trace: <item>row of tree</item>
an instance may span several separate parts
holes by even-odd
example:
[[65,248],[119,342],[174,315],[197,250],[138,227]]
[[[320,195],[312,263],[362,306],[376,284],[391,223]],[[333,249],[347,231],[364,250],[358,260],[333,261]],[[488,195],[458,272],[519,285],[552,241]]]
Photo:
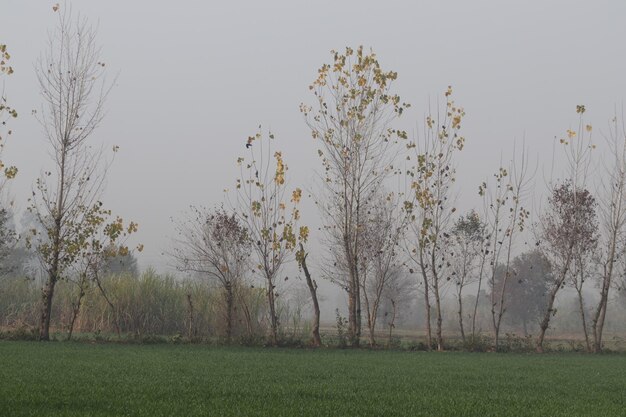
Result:
[[[525,290],[541,303],[535,306],[539,327],[536,349],[543,352],[545,335],[556,312],[557,294],[568,285],[576,290],[580,306],[581,326],[587,349],[600,352],[610,291],[622,285],[625,223],[624,196],[626,136],[614,118],[608,140],[611,158],[605,161],[605,172],[594,196],[588,189],[594,144],[591,138],[592,127],[584,123],[585,106],[577,106],[580,127],[559,141],[568,166],[562,177],[550,181],[546,207],[531,221],[527,201],[532,189],[530,162],[524,149],[514,155],[509,165],[499,167],[491,180],[478,185],[483,208],[458,216],[453,188],[456,180],[455,160],[466,144],[460,128],[466,112],[453,101],[451,87],[445,93],[445,107],[425,117],[422,134],[411,140],[404,131],[394,128],[394,121],[409,108],[391,88],[398,74],[382,70],[374,54],[360,48],[332,53],[333,61],[320,67],[317,78],[310,87],[316,103],[300,107],[319,147],[322,168],[314,198],[324,221],[323,242],[328,252],[319,265],[320,274],[345,289],[348,300],[348,330],[353,347],[359,345],[365,317],[370,344],[374,344],[377,313],[384,296],[394,304],[393,293],[401,292],[406,273],[416,274],[425,309],[427,344],[444,349],[442,298],[452,284],[456,290],[460,334],[464,341],[470,330],[469,345],[475,343],[477,310],[483,288],[488,285],[495,350],[499,345],[503,320],[513,306],[510,295],[513,282],[521,284],[539,272],[542,285],[528,285]],[[239,157],[243,177],[237,181],[237,200],[231,204],[232,213],[216,212],[236,226],[238,239],[250,246],[254,256],[227,257],[221,232],[208,219],[220,218],[212,211],[198,211],[199,216],[182,223],[175,255],[181,269],[218,275],[228,290],[223,271],[246,271],[250,262],[262,271],[271,313],[277,294],[276,277],[290,251],[295,252],[301,267],[305,268],[308,229],[303,226],[295,233],[301,190],[296,187],[287,210],[285,182],[286,167],[281,152],[274,152],[275,163],[271,163],[271,141],[264,145],[260,133],[248,139],[247,147],[252,149],[249,162]],[[586,316],[585,282],[598,283],[599,300],[590,317]],[[464,312],[464,292],[470,284],[477,293],[470,313]],[[536,249],[519,258],[515,258],[521,239],[534,240]],[[405,189],[390,190],[396,176],[404,177]],[[277,324],[274,319],[271,334],[275,341]],[[315,282],[310,293],[316,305]]]
[[[626,136],[616,117],[608,138],[610,157],[604,159],[603,181],[588,185],[595,146],[591,139],[592,127],[584,123],[585,106],[577,106],[580,122],[577,130],[569,130],[560,142],[568,167],[560,178],[550,182],[546,207],[530,220],[528,205],[532,172],[525,149],[515,153],[510,164],[498,168],[492,179],[478,186],[483,209],[458,214],[455,199],[456,161],[466,142],[461,130],[465,111],[453,101],[451,87],[445,93],[445,106],[424,118],[422,133],[413,138],[394,124],[410,107],[392,89],[398,73],[382,69],[375,54],[360,47],[332,53],[331,63],[322,65],[310,86],[314,103],[299,106],[317,144],[321,167],[314,197],[323,221],[321,241],[326,251],[313,270],[309,268],[309,229],[302,221],[299,206],[303,197],[302,188],[289,189],[287,178],[288,167],[281,151],[275,149],[273,133],[263,134],[262,128],[245,142],[250,156],[237,158],[241,173],[224,209],[195,208],[188,217],[178,222],[178,234],[171,254],[181,271],[197,273],[220,285],[224,297],[226,338],[231,340],[235,311],[243,287],[250,284],[250,275],[261,276],[266,299],[270,343],[278,344],[281,325],[277,309],[282,273],[288,260],[295,259],[305,277],[314,312],[312,341],[319,346],[320,307],[314,275],[330,280],[347,293],[348,333],[352,347],[360,344],[365,320],[370,344],[374,345],[380,305],[389,302],[396,317],[396,303],[407,291],[407,276],[414,276],[424,306],[427,345],[443,351],[443,298],[450,287],[455,288],[460,335],[472,345],[477,341],[476,317],[481,296],[488,287],[495,350],[499,348],[503,319],[515,307],[509,295],[514,282],[523,283],[539,270],[544,283],[525,289],[542,301],[536,347],[542,352],[559,291],[569,285],[576,290],[580,306],[581,324],[587,349],[600,352],[608,305],[612,291],[624,283],[625,226]],[[42,293],[39,339],[48,340],[55,285],[62,280],[73,280],[79,289],[79,297],[74,303],[74,318],[79,316],[84,288],[93,283],[114,310],[101,283],[101,272],[109,259],[130,254],[126,238],[137,231],[137,224],[112,215],[100,201],[104,179],[112,160],[87,140],[103,119],[104,102],[112,84],[106,83],[93,28],[82,18],[75,20],[70,9],[56,10],[60,21],[36,67],[43,103],[36,115],[49,141],[54,168],[38,179],[29,207],[37,223],[26,238],[27,246],[36,253],[46,277]],[[586,282],[596,283],[599,291],[598,303],[589,316],[584,299]],[[516,258],[521,240],[535,240],[536,249],[525,258]],[[2,74],[11,74],[6,46],[0,44]],[[475,290],[474,305],[463,306],[465,291]],[[2,97],[1,115],[18,116]],[[13,178],[18,170],[6,167],[5,178]],[[3,234],[4,243],[14,238]]]

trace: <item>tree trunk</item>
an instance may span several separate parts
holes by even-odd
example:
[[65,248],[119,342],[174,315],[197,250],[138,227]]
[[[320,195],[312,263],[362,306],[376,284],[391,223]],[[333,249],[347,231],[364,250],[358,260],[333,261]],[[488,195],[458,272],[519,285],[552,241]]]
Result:
[[550,317],[553,315],[553,308],[557,293],[560,289],[565,281],[570,266],[572,253],[573,248],[576,242],[572,241],[569,245],[568,252],[560,275],[549,295],[547,308],[540,326],[540,332],[537,344],[537,352],[541,353],[544,351],[543,346],[545,334],[549,326]]
[[362,332],[362,325],[361,306],[360,285],[358,285],[358,274],[357,276],[357,284],[355,288],[357,292],[355,297],[356,307],[356,331],[355,336],[352,342],[353,347],[360,347],[360,340]]
[[607,304],[608,300],[608,288],[605,288],[607,283],[603,283],[603,287],[601,293],[601,298],[599,302],[598,307],[594,316],[592,327],[594,336],[594,353],[602,353],[602,337],[604,321],[606,313]]
[[560,285],[556,285],[550,292],[548,301],[548,305],[543,318],[540,324],[540,331],[537,344],[537,353],[543,353],[544,351],[543,345],[545,337],[545,334],[549,326],[550,318],[553,313],[553,305]]
[[459,309],[458,311],[460,330],[462,338],[463,344],[467,343],[466,342],[466,339],[464,330],[463,319],[463,314],[462,293],[462,285],[460,285],[460,288],[458,294]]
[[369,342],[370,346],[373,347],[376,345],[375,334],[376,323],[380,297],[377,297],[372,306],[370,312],[369,303],[367,304],[368,315]]
[[305,254],[303,245],[300,242],[300,248],[303,254],[304,254],[301,263],[305,276],[306,280],[311,296],[313,305],[314,313],[314,317],[312,329],[311,333],[313,346],[317,347],[321,346],[321,339],[319,331],[320,319],[320,309],[318,300],[317,295],[317,286],[316,282],[312,279],[307,266],[306,261],[308,254]]
[[246,325],[247,332],[249,337],[252,338],[253,334],[252,321],[251,314],[248,306],[244,298],[240,296],[241,297],[239,297],[244,314]]
[[225,286],[226,308],[227,309],[226,316],[226,335],[227,343],[230,344],[232,340],[233,315],[234,300],[232,284],[229,280]]
[[431,315],[431,309],[429,293],[429,288],[427,279],[425,278],[424,298],[425,302],[426,321],[427,335],[427,348],[429,351],[432,350],[432,338]]
[[79,292],[78,300],[74,303],[72,303],[72,315],[69,326],[67,340],[71,340],[73,333],[75,322],[80,312],[81,304],[82,304],[82,300],[85,294],[83,287],[83,283],[81,281]]
[[442,326],[442,321],[441,302],[438,285],[436,285],[434,289],[436,305],[437,321],[436,335],[437,337],[437,351],[443,351],[444,349],[443,345]]
[[42,291],[42,307],[40,319],[39,332],[39,341],[50,341],[49,334],[52,303],[55,287],[57,281],[56,274],[50,273],[46,284]]
[[392,315],[391,320],[388,324],[389,326],[388,345],[388,349],[391,345],[392,339],[392,332],[395,327],[396,310],[396,306],[395,302],[392,298],[391,300],[392,308]]
[[[503,279],[501,292],[500,293],[499,304],[492,301],[492,320],[494,329],[495,343],[495,350],[498,351],[499,347],[499,337],[502,320],[505,310],[504,306],[506,286],[509,278],[510,273],[508,265],[509,265],[509,260],[507,260],[507,267]],[[495,309],[496,305],[498,305],[498,310],[497,315]]]
[[578,294],[579,308],[580,313],[581,317],[581,322],[585,339],[587,353],[591,353],[591,346],[588,332],[584,306],[584,301],[582,291],[582,283],[581,286],[576,288]]
[[480,293],[482,285],[483,271],[486,256],[484,246],[482,249],[482,255],[483,257],[481,261],[481,265],[479,275],[478,286],[476,295],[476,299],[474,305],[472,319],[472,331],[471,342],[473,348],[475,344],[476,329],[475,327],[476,325],[476,319],[479,302],[480,297]]
[[270,332],[271,342],[273,346],[278,346],[278,318],[276,314],[275,303],[275,294],[274,290],[273,279],[269,278],[268,281],[268,287],[267,291],[268,301],[270,312]]
[[187,296],[188,312],[188,340],[192,340],[194,336],[194,309],[192,299],[192,294],[188,292]]
[[616,244],[616,234],[614,234],[608,259],[608,266],[605,266],[604,271],[601,290],[601,297],[599,303],[592,320],[592,327],[594,338],[594,353],[602,353],[602,336],[604,323],[608,301],[608,297],[615,260]]
[[431,261],[431,269],[433,276],[433,292],[435,297],[437,318],[437,326],[436,330],[437,342],[437,351],[443,351],[442,321],[441,303],[441,299],[439,289],[439,275],[437,271],[436,264],[436,260],[435,256],[436,254],[435,247],[432,248],[430,263]]
[[[121,338],[121,330],[119,320],[119,314],[116,308],[107,295],[106,292],[102,286],[98,276],[94,276],[94,280],[105,300],[111,309],[113,313],[114,318],[114,322],[118,338]],[[136,329],[140,329],[141,326],[136,325]]]
[[431,309],[429,291],[429,285],[428,276],[425,263],[423,260],[423,250],[424,249],[420,248],[420,259],[419,264],[422,274],[423,281],[424,287],[424,295],[426,318],[427,340],[427,348],[429,351],[432,350],[432,337],[431,314]]

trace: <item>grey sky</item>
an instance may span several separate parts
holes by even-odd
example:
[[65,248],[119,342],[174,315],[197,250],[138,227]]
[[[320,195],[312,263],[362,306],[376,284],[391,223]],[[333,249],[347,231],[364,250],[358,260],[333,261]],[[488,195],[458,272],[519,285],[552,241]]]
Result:
[[[318,67],[330,59],[329,50],[362,44],[375,50],[383,67],[400,73],[395,91],[414,105],[401,124],[411,132],[422,118],[430,99],[434,104],[449,84],[454,86],[456,101],[467,110],[464,128],[467,144],[459,161],[461,198],[468,207],[478,203],[475,196],[478,183],[497,168],[502,151],[507,158],[514,139],[525,137],[532,156],[550,154],[554,138],[576,123],[575,105],[586,104],[590,123],[602,127],[626,97],[626,24],[626,2],[617,0],[573,1],[300,1],[218,1],[76,0],[73,7],[99,25],[99,39],[111,79],[119,71],[118,81],[107,102],[107,117],[92,139],[121,147],[110,173],[104,202],[116,212],[141,224],[137,240],[145,244],[141,265],[165,266],[161,252],[167,248],[173,228],[169,218],[181,215],[189,204],[213,205],[223,201],[223,188],[232,188],[237,172],[235,158],[245,154],[244,139],[261,125],[274,131],[291,172],[291,185],[310,185],[311,172],[319,166],[314,143],[298,110],[299,103],[312,101],[307,87],[314,78]],[[8,44],[16,74],[6,79],[6,94],[21,116],[12,123],[13,136],[5,151],[5,159],[21,169],[11,189],[19,208],[23,209],[35,178],[48,162],[44,138],[30,111],[40,106],[33,64],[45,45],[47,31],[57,24],[51,1],[0,0],[0,42]],[[306,222],[317,224],[317,213],[312,208],[304,212]]]

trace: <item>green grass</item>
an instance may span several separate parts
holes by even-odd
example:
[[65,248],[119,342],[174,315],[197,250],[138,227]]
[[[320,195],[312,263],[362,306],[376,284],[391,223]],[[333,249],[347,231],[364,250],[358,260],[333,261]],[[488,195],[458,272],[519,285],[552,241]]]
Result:
[[506,416],[624,416],[626,412],[626,356],[565,354],[533,355],[410,352],[220,348],[192,345],[94,345],[79,343],[0,342],[0,416],[239,416],[243,415],[272,416]]

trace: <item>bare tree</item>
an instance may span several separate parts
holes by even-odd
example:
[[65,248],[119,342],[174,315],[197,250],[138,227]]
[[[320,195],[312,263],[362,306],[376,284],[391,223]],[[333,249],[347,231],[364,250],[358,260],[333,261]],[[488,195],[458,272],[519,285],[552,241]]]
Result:
[[540,325],[540,331],[537,343],[537,350],[542,353],[545,334],[548,328],[551,317],[555,315],[554,305],[557,294],[564,286],[567,279],[572,278],[578,293],[584,332],[586,335],[586,326],[584,316],[584,303],[582,297],[583,276],[577,283],[584,255],[591,253],[597,244],[597,235],[596,200],[585,186],[591,162],[591,150],[595,147],[591,140],[591,125],[585,125],[583,118],[585,107],[579,104],[576,109],[579,116],[578,131],[567,129],[567,136],[558,140],[564,149],[567,166],[565,178],[560,184],[552,184],[547,209],[540,221],[540,235],[537,242],[551,263],[553,273],[550,275],[553,279],[549,284],[549,291],[546,305]]
[[191,213],[186,220],[177,224],[177,237],[174,242],[175,246],[171,255],[175,259],[177,267],[181,271],[198,273],[218,282],[224,295],[225,307],[226,339],[231,342],[233,333],[234,313],[236,295],[250,269],[250,252],[252,248],[248,233],[245,227],[234,213],[228,213],[222,208],[210,210],[203,208],[191,207]]
[[383,297],[390,286],[403,277],[402,271],[404,262],[401,251],[400,240],[404,237],[405,225],[405,217],[400,214],[398,196],[393,193],[379,194],[370,197],[365,218],[360,260],[360,283],[363,299],[365,303],[370,346],[376,346],[375,334],[377,319]]
[[[502,320],[506,310],[506,297],[507,286],[513,274],[512,267],[512,253],[519,234],[524,231],[530,212],[524,208],[523,202],[530,178],[529,173],[528,158],[526,152],[522,151],[518,160],[512,160],[508,168],[502,167],[494,174],[495,184],[491,189],[485,181],[479,187],[479,195],[483,197],[486,227],[486,235],[490,242],[485,245],[485,254],[489,263],[488,282],[491,289],[491,312],[494,335],[495,349],[499,349],[499,339]],[[503,276],[497,286],[499,267],[503,272]],[[517,156],[515,149],[513,155]]]
[[271,142],[274,138],[273,134],[269,134],[269,142],[265,145],[260,132],[249,137],[246,146],[251,151],[251,158],[247,162],[243,157],[238,158],[238,163],[241,168],[241,177],[236,181],[237,199],[234,205],[237,215],[248,231],[256,261],[255,269],[261,273],[265,283],[269,314],[271,344],[278,345],[279,317],[276,306],[278,276],[284,265],[295,252],[298,239],[309,233],[305,226],[296,231],[296,223],[301,216],[297,206],[301,198],[302,191],[298,187],[292,192],[290,202],[285,200],[290,197],[287,192],[286,175],[288,168],[280,151],[272,152]]
[[626,250],[626,149],[626,129],[618,116],[613,118],[607,140],[613,160],[605,165],[606,169],[600,189],[602,193],[599,204],[600,222],[600,227],[602,231],[599,266],[600,272],[600,299],[591,317],[591,324],[594,340],[593,350],[598,354],[603,350],[602,339],[609,299],[610,290],[618,276],[623,275],[624,271],[620,269]]
[[419,270],[423,285],[427,321],[428,346],[432,346],[432,339],[430,313],[431,306],[430,293],[434,297],[436,318],[436,338],[438,350],[443,350],[442,317],[442,289],[450,281],[451,265],[447,248],[447,240],[450,231],[452,214],[456,211],[454,204],[453,186],[455,181],[454,155],[463,149],[466,140],[460,133],[462,120],[465,115],[463,108],[457,106],[452,98],[452,88],[449,86],[445,94],[446,107],[435,115],[427,115],[422,138],[409,146],[416,150],[415,160],[416,165],[407,171],[411,182],[412,199],[404,204],[411,219],[410,226],[412,233],[410,237],[409,255]]
[[104,64],[100,59],[100,49],[96,42],[96,32],[86,19],[80,16],[74,19],[71,9],[63,9],[58,14],[57,29],[49,34],[48,49],[37,62],[36,69],[43,101],[41,112],[37,115],[51,148],[54,169],[44,173],[37,181],[29,209],[33,212],[45,233],[39,233],[35,230],[29,241],[36,249],[47,276],[42,293],[42,308],[39,327],[39,340],[49,340],[50,316],[56,283],[93,247],[100,244],[96,238],[103,229],[114,237],[119,227],[131,233],[136,230],[136,224],[131,222],[127,229],[119,218],[108,223],[109,211],[104,209],[98,199],[101,194],[109,162],[105,159],[101,148],[94,150],[87,140],[103,119],[104,101],[111,87],[104,80]]
[[313,138],[319,140],[320,146],[318,152],[324,169],[321,184],[327,198],[318,200],[318,204],[326,220],[325,229],[331,236],[338,236],[340,240],[331,239],[338,245],[332,245],[332,250],[342,252],[341,256],[346,264],[347,279],[349,335],[353,346],[359,346],[361,331],[361,289],[359,273],[359,258],[367,196],[374,192],[394,170],[395,148],[396,138],[406,138],[406,132],[392,129],[391,124],[409,105],[400,102],[400,97],[391,92],[392,82],[398,77],[396,72],[382,70],[373,51],[367,54],[360,45],[356,50],[348,47],[343,54],[332,50],[333,61],[330,65],[325,64],[318,70],[318,77],[310,87],[315,97],[315,107],[302,104],[301,109],[311,130]]
[[537,343],[537,350],[543,353],[543,343],[550,319],[555,313],[554,304],[558,291],[564,287],[565,281],[569,275],[576,254],[591,250],[597,241],[596,203],[595,199],[587,189],[575,188],[569,181],[555,187],[548,201],[548,208],[542,219],[542,246],[552,266],[553,274],[553,281],[549,283],[549,289],[546,306],[540,325],[540,331]]

